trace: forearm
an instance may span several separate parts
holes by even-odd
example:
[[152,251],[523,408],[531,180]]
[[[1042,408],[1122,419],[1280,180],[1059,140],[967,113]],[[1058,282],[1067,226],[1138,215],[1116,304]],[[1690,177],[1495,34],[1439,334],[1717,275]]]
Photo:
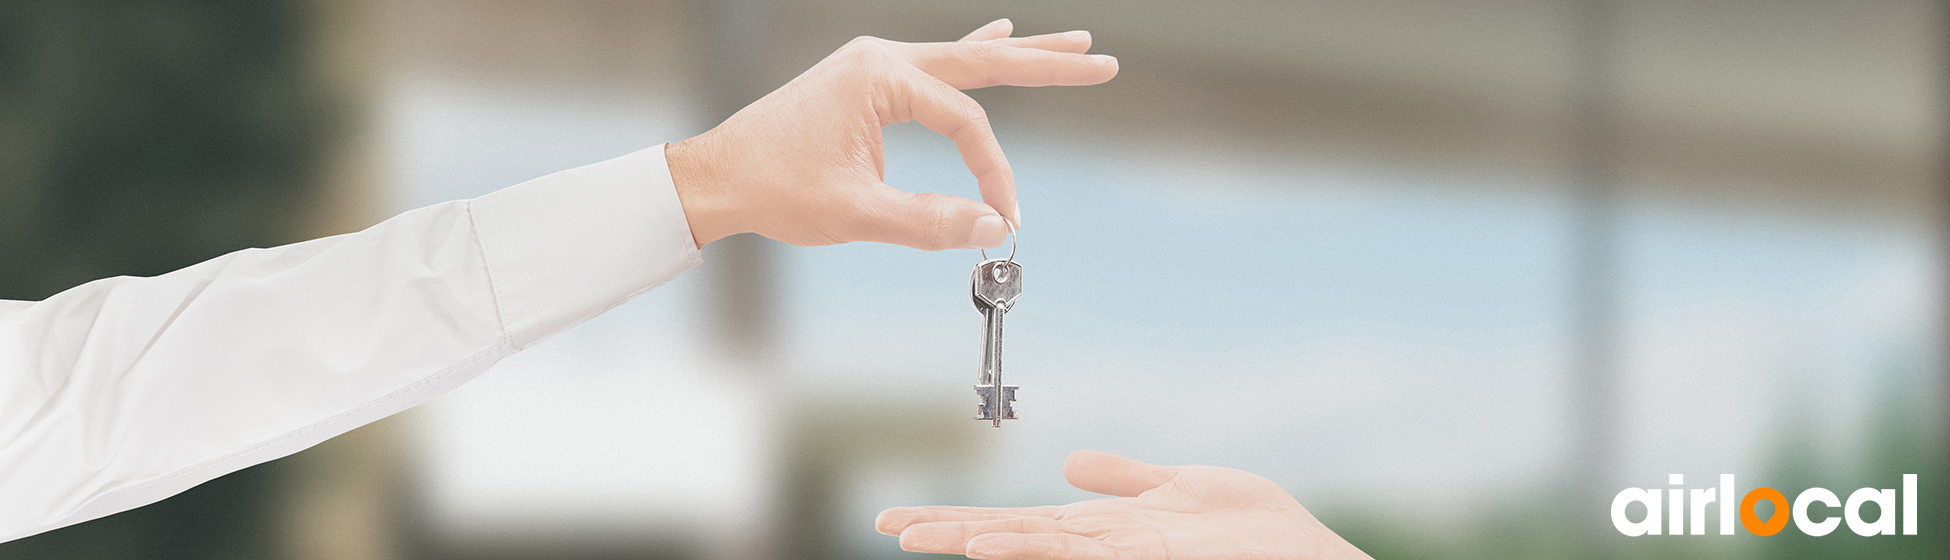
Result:
[[501,358],[669,280],[699,261],[658,148],[545,177],[477,199],[415,209],[362,232],[274,248],[245,250],[155,278],[112,278],[77,287],[41,302],[0,304],[0,505],[0,541],[142,506],[226,473],[288,454],[424,401],[472,378]]

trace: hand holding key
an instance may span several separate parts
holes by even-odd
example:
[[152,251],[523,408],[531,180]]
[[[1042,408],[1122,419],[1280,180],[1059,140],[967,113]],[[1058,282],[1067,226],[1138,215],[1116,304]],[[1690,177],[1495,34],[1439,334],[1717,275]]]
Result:
[[[1088,54],[1090,35],[1082,31],[1011,39],[1009,20],[998,20],[953,43],[905,43],[869,37],[855,39],[782,87],[745,108],[709,132],[666,147],[667,161],[694,239],[699,246],[728,235],[750,231],[794,245],[823,245],[857,241],[890,242],[929,250],[996,247],[1005,240],[1010,224],[1020,227],[1013,173],[982,107],[959,90],[998,86],[1092,85],[1110,80],[1119,71],[1115,58]],[[915,121],[951,139],[979,184],[983,202],[948,195],[904,192],[884,183],[883,125]]]

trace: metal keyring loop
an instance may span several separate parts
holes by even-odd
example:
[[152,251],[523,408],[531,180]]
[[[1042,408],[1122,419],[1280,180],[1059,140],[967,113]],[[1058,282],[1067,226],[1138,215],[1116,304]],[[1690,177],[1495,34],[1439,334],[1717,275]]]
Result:
[[[1012,263],[1016,252],[1019,239],[1013,222],[1005,220],[1005,225],[1009,227],[1009,232],[1008,236],[1011,242],[1011,251],[1006,261]],[[989,260],[984,249],[978,249],[984,261]]]

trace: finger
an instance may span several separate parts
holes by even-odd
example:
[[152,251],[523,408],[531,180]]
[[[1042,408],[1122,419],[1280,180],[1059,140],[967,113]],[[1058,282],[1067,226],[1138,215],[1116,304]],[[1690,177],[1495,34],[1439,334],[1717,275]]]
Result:
[[1012,21],[1007,18],[1003,18],[991,22],[977,29],[960,39],[960,41],[983,41],[1008,37],[1013,31]]
[[956,522],[1001,519],[1030,516],[1043,517],[1052,517],[1059,508],[1051,506],[1024,508],[965,508],[936,506],[938,507],[921,507],[891,508],[880,513],[876,519],[876,530],[886,535],[898,535],[908,526],[921,523]]
[[1134,497],[1169,481],[1177,472],[1179,468],[1152,465],[1097,451],[1083,450],[1071,454],[1065,461],[1063,470],[1066,480],[1075,487],[1092,492],[1123,497]]
[[[875,104],[883,109],[880,117],[884,125],[912,120],[950,139],[956,146],[967,168],[976,177],[983,201],[1019,229],[1021,224],[1012,169],[995,137],[985,112],[977,102],[954,88],[911,69],[893,76],[883,89],[886,103]],[[990,247],[1000,244],[1001,238],[994,238],[996,245],[982,245],[991,237],[977,236],[972,246]],[[969,222],[957,222],[958,225],[972,225],[975,217],[962,214],[955,218],[968,218]],[[976,234],[991,234],[992,230],[984,229]],[[985,228],[999,226],[1004,224],[987,224]],[[965,234],[972,230],[961,230]]]
[[1049,51],[1080,54],[1088,51],[1093,41],[1088,31],[1077,30],[1068,32],[1013,38],[1008,37],[993,39],[985,42],[993,44],[1021,48],[1039,49]]
[[992,533],[979,536],[971,540],[963,553],[970,558],[982,560],[1114,560],[1117,555],[1115,549],[1107,543],[1087,537],[1064,533]]
[[992,533],[1062,533],[1062,528],[1055,520],[1044,517],[1014,517],[1002,519],[961,522],[926,523],[909,526],[900,533],[901,548],[906,551],[942,554],[961,553],[968,549],[969,541],[977,536]]
[[930,251],[960,248],[993,248],[1001,245],[1008,233],[1008,227],[1001,216],[988,205],[961,197],[930,193],[909,193],[882,184],[860,195],[856,206],[864,213],[846,224],[845,237],[850,240],[898,244]]
[[995,41],[976,42],[928,43],[906,43],[888,42],[888,46],[922,71],[958,89],[973,89],[1001,85],[1032,87],[1059,85],[1064,86],[1098,85],[1111,79],[1118,73],[1118,60],[1108,55],[1095,55],[1011,46]]

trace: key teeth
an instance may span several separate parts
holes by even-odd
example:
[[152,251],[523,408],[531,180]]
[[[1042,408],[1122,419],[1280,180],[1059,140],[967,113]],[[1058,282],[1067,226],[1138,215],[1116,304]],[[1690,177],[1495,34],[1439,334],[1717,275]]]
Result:
[[[975,390],[981,399],[975,420],[992,420],[998,428],[1001,420],[1012,419],[1017,419],[1011,403],[1015,401],[1019,386],[1005,385],[1001,387],[1001,399],[995,399],[995,385],[975,385]],[[995,408],[1000,407],[1000,414],[996,414]]]

